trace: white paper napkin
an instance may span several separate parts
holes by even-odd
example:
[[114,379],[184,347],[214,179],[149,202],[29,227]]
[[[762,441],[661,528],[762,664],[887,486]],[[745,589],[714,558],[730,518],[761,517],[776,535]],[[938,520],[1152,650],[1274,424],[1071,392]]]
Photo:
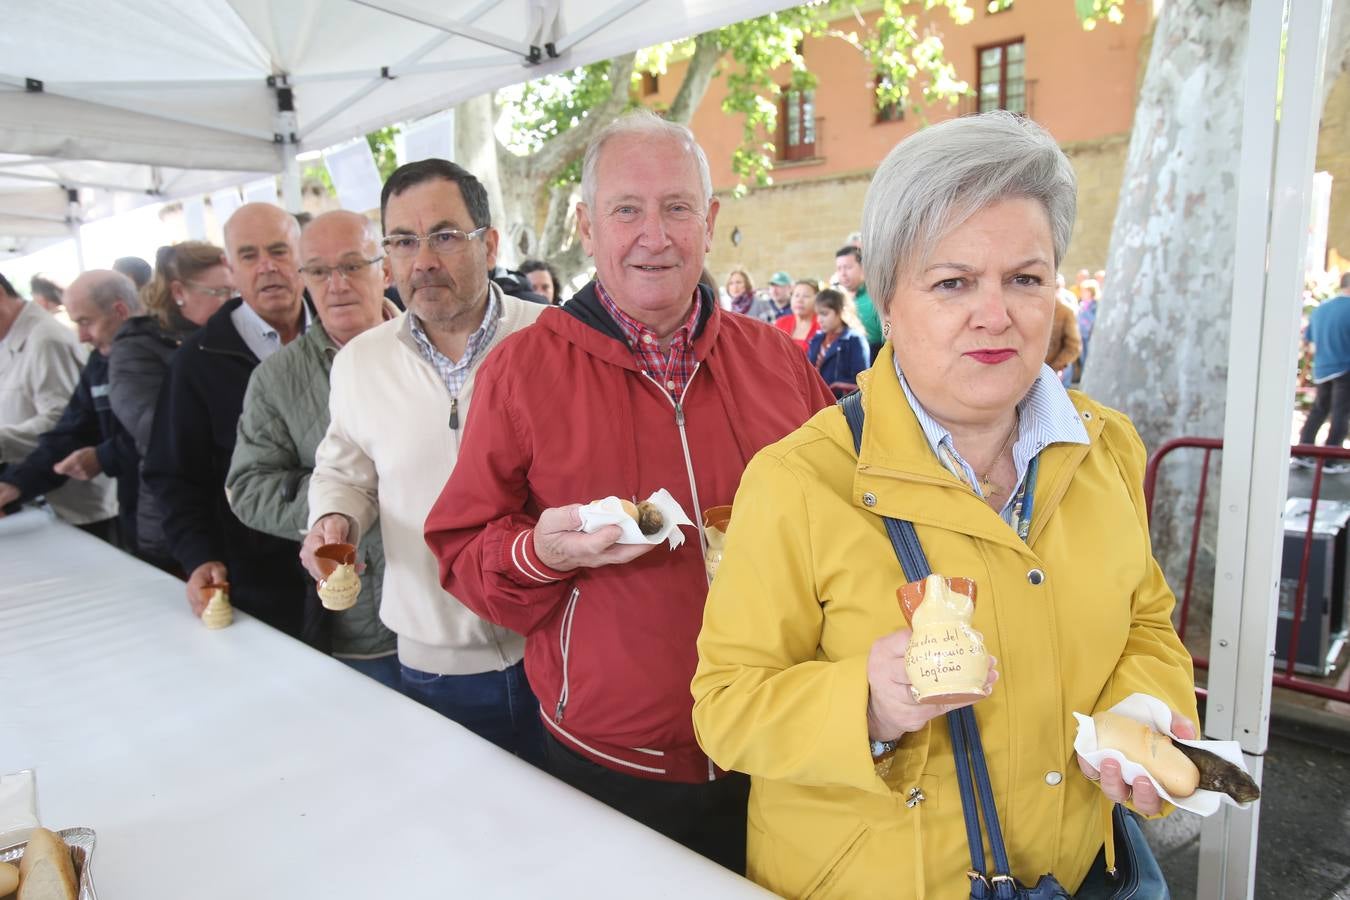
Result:
[[680,505],[667,490],[661,489],[652,494],[646,501],[655,505],[662,515],[665,523],[662,530],[651,536],[643,535],[636,520],[623,510],[619,498],[610,496],[581,507],[580,514],[582,523],[579,530],[586,533],[593,533],[608,525],[618,525],[622,531],[618,544],[656,544],[668,540],[671,551],[679,546],[686,540],[679,526],[695,527]]
[[[1093,767],[1099,769],[1103,760],[1113,759],[1120,763],[1123,777],[1129,783],[1141,775],[1147,777],[1161,796],[1178,807],[1201,816],[1211,816],[1217,811],[1221,802],[1243,809],[1250,807],[1251,803],[1240,804],[1224,793],[1199,788],[1188,798],[1173,798],[1144,767],[1129,760],[1116,749],[1098,749],[1095,725],[1091,717],[1074,712],[1079,725],[1074,745],[1075,750]],[[1150,695],[1136,692],[1110,709],[1110,711],[1146,724],[1162,734],[1171,734],[1172,712],[1164,702]],[[1239,743],[1235,741],[1188,740],[1177,738],[1179,742],[1209,751],[1247,771]]]
[[25,841],[33,829],[39,826],[36,791],[36,778],[34,770],[23,770],[18,772],[0,775],[0,847]]

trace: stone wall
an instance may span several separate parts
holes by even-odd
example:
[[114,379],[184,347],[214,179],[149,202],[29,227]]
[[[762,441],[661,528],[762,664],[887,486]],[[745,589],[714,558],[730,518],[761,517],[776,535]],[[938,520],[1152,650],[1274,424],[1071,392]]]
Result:
[[[733,268],[746,268],[758,288],[764,285],[775,270],[785,270],[794,277],[826,279],[833,273],[834,254],[850,233],[860,229],[863,199],[872,175],[868,170],[838,176],[788,182],[754,190],[742,199],[722,196],[713,249],[706,263],[720,285]],[[1119,135],[1065,146],[1079,178],[1079,210],[1071,245],[1062,269],[1069,279],[1080,267],[1094,271],[1104,266],[1128,147],[1128,135]],[[736,229],[741,233],[739,246],[731,239]]]
[[[705,263],[721,286],[731,269],[746,268],[757,288],[765,286],[773,271],[785,270],[794,278],[828,280],[834,271],[834,254],[850,233],[860,229],[863,199],[872,174],[868,171],[814,180],[799,180],[757,189],[742,199],[722,195],[713,248]],[[733,244],[733,233],[740,232],[740,245]]]
[[1077,270],[1084,269],[1094,272],[1104,268],[1128,151],[1129,135],[1125,134],[1067,145],[1063,148],[1071,160],[1078,179],[1078,196],[1077,217],[1067,254],[1059,268],[1071,284]]

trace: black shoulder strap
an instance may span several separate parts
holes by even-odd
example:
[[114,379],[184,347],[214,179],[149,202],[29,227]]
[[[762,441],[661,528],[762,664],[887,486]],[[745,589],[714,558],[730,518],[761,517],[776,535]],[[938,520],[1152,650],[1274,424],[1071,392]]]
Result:
[[[883,517],[886,529],[906,577],[911,581],[920,581],[932,573],[913,524],[907,520],[899,520],[889,517]],[[863,432],[864,414],[860,392],[854,392],[840,400],[839,404],[850,427],[856,453],[860,453]]]
[[[965,707],[948,713],[946,717],[951,734],[973,872],[981,875],[972,885],[972,895],[984,879],[985,863],[983,843],[980,834],[979,808],[982,801],[997,873],[995,897],[1011,896],[1012,879],[1007,876],[1010,870],[978,730],[972,709]],[[927,577],[931,570],[912,522],[891,517],[882,518],[907,580],[918,581]],[[851,430],[856,454],[860,453],[865,417],[860,392],[855,392],[838,401]]]

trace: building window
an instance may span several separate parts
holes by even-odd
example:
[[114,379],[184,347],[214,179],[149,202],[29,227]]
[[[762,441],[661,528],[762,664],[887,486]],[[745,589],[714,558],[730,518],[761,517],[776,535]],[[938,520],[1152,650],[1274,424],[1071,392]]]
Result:
[[1014,41],[978,49],[978,109],[980,113],[1002,108],[1021,115],[1026,113],[1026,85],[1024,73],[1024,42],[1020,39]]
[[[876,123],[897,122],[904,120],[905,114],[903,102],[899,101],[885,103],[878,99],[874,90],[873,99]],[[879,73],[875,76],[874,88],[882,88],[891,86],[889,78],[883,74]]]
[[641,96],[646,97],[653,96],[659,92],[659,74],[651,72],[643,72],[641,76]]
[[815,157],[815,131],[814,90],[799,91],[783,88],[781,95],[779,115],[780,131],[778,146],[780,159],[786,161],[809,159]]

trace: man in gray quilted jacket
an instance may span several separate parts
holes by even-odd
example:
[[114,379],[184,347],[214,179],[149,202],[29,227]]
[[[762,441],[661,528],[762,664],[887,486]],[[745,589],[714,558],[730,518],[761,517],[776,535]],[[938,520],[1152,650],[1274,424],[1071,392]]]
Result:
[[[372,221],[354,212],[336,211],[319,215],[301,232],[300,271],[320,318],[303,336],[262,362],[250,376],[225,489],[233,512],[249,527],[292,540],[306,533],[308,482],[315,463],[315,452],[329,425],[329,375],[334,356],[345,343],[397,312],[384,301],[377,227]],[[339,660],[397,690],[400,682],[395,635],[379,619],[379,608],[385,560],[378,525],[361,537],[357,559],[365,565],[359,597],[351,609],[323,614],[327,634],[319,639]]]

